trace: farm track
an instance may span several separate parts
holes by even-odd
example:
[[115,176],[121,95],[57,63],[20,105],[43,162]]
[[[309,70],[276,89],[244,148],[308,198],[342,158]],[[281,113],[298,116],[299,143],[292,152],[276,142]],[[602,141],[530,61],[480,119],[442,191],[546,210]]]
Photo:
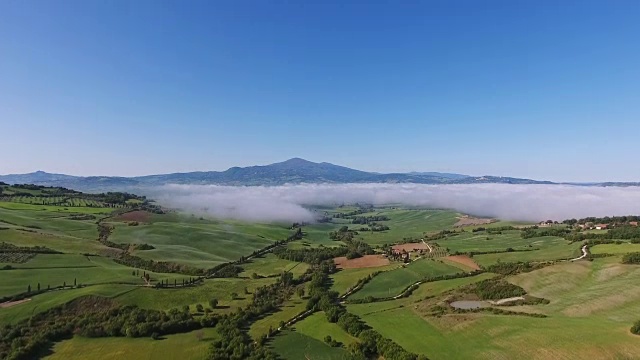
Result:
[[579,257],[572,259],[568,260],[571,261],[575,261],[580,260],[588,256],[587,245],[585,245],[581,248],[582,252],[582,255]]
[[499,305],[515,301],[524,300],[525,300],[525,298],[521,296],[516,296],[518,297],[514,297],[502,299],[495,301],[488,301],[493,305]]

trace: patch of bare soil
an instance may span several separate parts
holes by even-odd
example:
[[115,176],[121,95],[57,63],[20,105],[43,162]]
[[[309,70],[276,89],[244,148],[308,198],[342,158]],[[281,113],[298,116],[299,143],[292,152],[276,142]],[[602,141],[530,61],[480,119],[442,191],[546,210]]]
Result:
[[388,265],[390,262],[389,260],[381,255],[366,255],[359,258],[352,259],[348,259],[345,257],[341,257],[333,258],[337,268],[348,269],[360,268],[377,267]]
[[29,298],[25,299],[16,301],[9,301],[1,303],[0,304],[0,308],[7,308],[24,303],[32,300]]
[[495,219],[484,218],[480,218],[472,217],[467,215],[463,215],[465,216],[458,217],[458,221],[454,224],[454,227],[460,227],[476,225],[484,225],[489,224],[496,221]]
[[415,251],[423,250],[427,250],[429,249],[427,245],[427,244],[420,242],[422,243],[410,243],[395,245],[392,247],[394,251],[400,251],[400,252],[404,250],[408,252]]
[[129,222],[149,222],[151,215],[150,213],[146,211],[136,210],[137,211],[133,211],[122,214],[115,217],[114,216],[114,220],[118,221]]
[[448,256],[443,259],[445,259],[453,262],[458,263],[475,270],[480,270],[480,268],[478,264],[471,258],[465,255],[457,255],[453,256]]

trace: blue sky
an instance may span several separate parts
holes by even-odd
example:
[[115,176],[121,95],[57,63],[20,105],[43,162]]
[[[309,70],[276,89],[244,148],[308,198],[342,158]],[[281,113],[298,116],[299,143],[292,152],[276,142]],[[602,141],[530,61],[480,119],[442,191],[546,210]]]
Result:
[[85,175],[135,175],[197,170],[223,170],[229,167],[271,163],[297,156],[372,171],[444,171],[570,181],[640,181],[638,130],[640,116],[640,1],[405,1],[401,2],[167,1],[6,1],[0,1],[0,134],[0,174],[39,170]]

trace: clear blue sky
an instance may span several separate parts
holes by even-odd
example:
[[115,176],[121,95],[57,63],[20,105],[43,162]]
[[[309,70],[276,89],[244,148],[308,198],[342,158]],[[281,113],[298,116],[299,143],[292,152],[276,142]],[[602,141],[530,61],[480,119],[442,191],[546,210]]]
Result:
[[0,9],[0,174],[41,170],[82,175],[135,175],[197,170],[223,170],[229,167],[271,163],[294,157],[330,162],[370,171],[446,171],[572,181],[609,180],[640,181],[640,19],[640,1],[406,1],[370,2],[244,1],[31,1],[3,0]]

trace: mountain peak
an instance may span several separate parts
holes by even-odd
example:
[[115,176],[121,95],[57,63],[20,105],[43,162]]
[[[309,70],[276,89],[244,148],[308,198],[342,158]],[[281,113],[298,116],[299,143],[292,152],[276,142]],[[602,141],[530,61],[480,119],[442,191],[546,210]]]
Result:
[[314,165],[318,164],[301,158],[295,157],[290,159],[289,159],[279,163],[271,164],[274,165],[278,164],[287,165],[297,166],[306,165]]

